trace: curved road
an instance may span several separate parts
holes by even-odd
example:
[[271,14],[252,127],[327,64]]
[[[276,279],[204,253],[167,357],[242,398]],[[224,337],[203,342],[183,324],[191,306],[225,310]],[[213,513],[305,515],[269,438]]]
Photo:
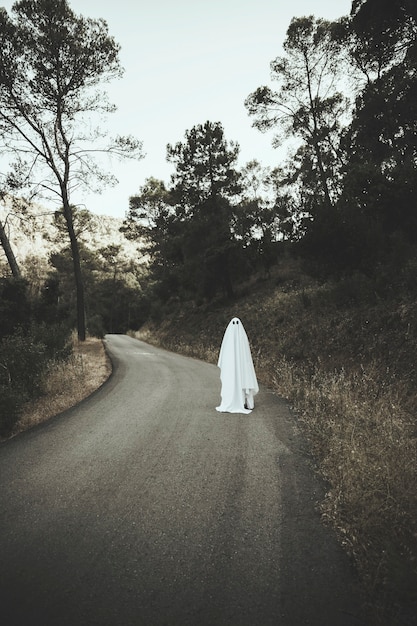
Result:
[[336,626],[366,624],[361,618],[354,576],[330,531],[322,526],[314,505],[323,493],[287,405],[268,390],[261,389],[252,415],[220,414],[214,409],[221,397],[218,367],[161,350],[125,336],[109,335],[105,341],[115,369],[109,381],[86,401],[45,424],[0,445],[0,621],[5,626],[40,624],[44,626],[213,625],[258,626]]

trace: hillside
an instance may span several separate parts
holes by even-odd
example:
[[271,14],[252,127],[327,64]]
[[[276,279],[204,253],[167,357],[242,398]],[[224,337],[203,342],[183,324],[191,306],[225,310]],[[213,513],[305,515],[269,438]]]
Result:
[[[288,400],[294,408],[294,414],[310,443],[312,458],[327,487],[325,501],[318,503],[324,522],[331,524],[358,571],[369,599],[376,608],[381,624],[415,626],[417,611],[417,394],[416,346],[417,342],[417,289],[415,281],[415,264],[411,262],[395,275],[381,268],[375,279],[359,274],[337,281],[317,281],[307,274],[296,260],[284,257],[267,278],[258,276],[236,287],[233,301],[220,298],[206,304],[184,303],[175,298],[164,305],[153,303],[152,318],[135,335],[142,339],[216,364],[224,331],[232,316],[240,317],[248,333],[259,381]],[[32,258],[47,260],[49,254],[59,248],[52,214],[33,204],[23,221],[13,217],[7,207],[0,207],[0,219],[6,223],[13,248],[24,273]],[[124,257],[133,261],[143,260],[142,246],[127,241],[119,230],[122,220],[89,214],[88,229],[81,234],[84,243],[92,252],[110,245],[119,246]],[[134,281],[127,297],[131,305],[134,291],[140,308],[141,294]],[[98,312],[102,313],[103,302],[96,299]]]
[[[0,203],[0,220],[4,225],[18,263],[24,273],[28,262],[32,257],[46,262],[51,252],[56,252],[62,248],[62,243],[58,241],[58,231],[54,222],[54,213],[38,204],[26,205],[23,217],[12,210],[11,202]],[[119,258],[122,260],[140,262],[143,258],[140,244],[127,240],[120,229],[124,220],[111,217],[89,213],[88,229],[84,229],[80,236],[80,240],[89,250],[94,251],[111,245],[120,247]],[[4,253],[0,246],[0,260],[5,260]]]
[[416,373],[417,305],[414,295],[394,289],[383,289],[373,281],[361,275],[341,282],[318,283],[304,273],[296,262],[287,260],[276,268],[271,278],[240,286],[235,302],[220,301],[203,306],[170,304],[159,316],[162,321],[149,323],[135,335],[161,346],[216,363],[225,327],[233,316],[240,317],[248,333],[259,381],[289,400],[295,410],[294,414],[309,441],[316,465],[327,486],[327,497],[319,505],[324,521],[332,525],[358,571],[370,601],[375,605],[382,624],[414,624],[417,613],[417,485]]

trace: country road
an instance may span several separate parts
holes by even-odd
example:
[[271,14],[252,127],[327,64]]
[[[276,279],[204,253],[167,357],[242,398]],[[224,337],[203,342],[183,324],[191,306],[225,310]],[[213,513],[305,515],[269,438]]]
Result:
[[126,336],[108,335],[105,341],[114,366],[113,375],[101,389],[75,408],[0,445],[0,623],[4,626],[158,626],[219,625],[242,626],[364,626],[353,572],[330,531],[321,524],[316,505],[323,493],[302,438],[286,403],[262,387],[251,415],[221,414],[214,410],[220,399],[220,383],[218,367],[156,348]]

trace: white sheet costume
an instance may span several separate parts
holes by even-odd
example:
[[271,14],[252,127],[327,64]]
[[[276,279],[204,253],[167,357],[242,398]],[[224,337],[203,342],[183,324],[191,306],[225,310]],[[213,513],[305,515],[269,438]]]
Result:
[[254,396],[258,393],[259,389],[251,354],[248,338],[241,321],[236,317],[231,320],[226,329],[221,346],[218,362],[218,366],[221,370],[220,377],[222,385],[221,390],[221,404],[215,409],[220,412],[240,413],[249,414],[254,407]]

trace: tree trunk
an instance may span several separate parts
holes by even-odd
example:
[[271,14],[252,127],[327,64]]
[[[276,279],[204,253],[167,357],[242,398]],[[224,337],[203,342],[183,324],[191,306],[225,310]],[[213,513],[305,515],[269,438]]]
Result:
[[20,279],[21,277],[21,272],[12,249],[10,242],[4,228],[4,226],[0,220],[0,242],[6,255],[13,277]]
[[76,286],[77,318],[77,327],[78,339],[85,342],[86,336],[85,313],[84,291],[83,276],[82,278],[81,263],[78,242],[75,232],[71,207],[67,201],[65,201],[63,207],[63,211],[66,221],[71,247],[73,262],[75,282]]
[[310,75],[310,68],[308,54],[305,51],[304,56],[305,67],[306,73],[309,98],[310,110],[313,120],[312,141],[318,164],[321,184],[326,200],[327,207],[330,211],[333,207],[327,182],[327,178],[323,164],[320,144],[318,138],[319,133],[318,130],[319,126],[317,116],[315,99],[313,96]]
[[[318,164],[321,182],[323,191],[325,196],[327,207],[330,211],[333,207],[330,195],[326,174],[324,169],[320,146],[318,142],[314,136],[314,148]],[[316,129],[315,132],[316,135]]]

